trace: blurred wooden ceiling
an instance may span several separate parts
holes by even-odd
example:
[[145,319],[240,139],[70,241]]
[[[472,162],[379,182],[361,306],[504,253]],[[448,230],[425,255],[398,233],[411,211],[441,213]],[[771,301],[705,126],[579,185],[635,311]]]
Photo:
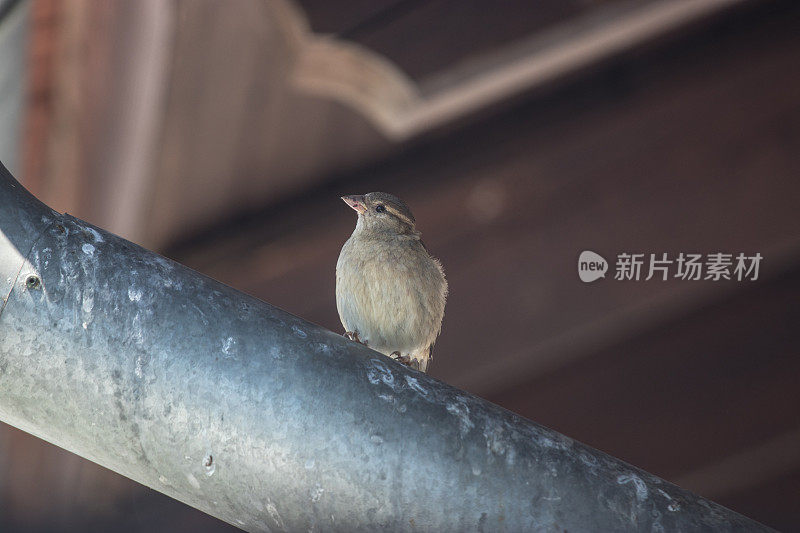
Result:
[[396,0],[339,2],[275,0],[240,0],[234,9],[215,0],[72,1],[34,0],[31,53],[31,83],[22,178],[27,186],[49,204],[150,247],[161,247],[244,210],[276,203],[311,189],[333,175],[395,153],[423,135],[469,121],[516,96],[528,93],[737,3],[742,0],[683,2],[664,0],[544,1],[507,0],[493,3],[433,0]]

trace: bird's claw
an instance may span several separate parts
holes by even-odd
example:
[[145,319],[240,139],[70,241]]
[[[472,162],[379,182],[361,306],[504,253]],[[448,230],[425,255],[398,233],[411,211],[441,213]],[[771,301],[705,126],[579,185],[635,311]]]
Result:
[[419,359],[411,358],[410,355],[403,355],[398,351],[393,351],[389,356],[389,357],[414,370],[423,371],[421,367],[421,362]]
[[407,366],[411,366],[412,360],[408,355],[403,355],[398,351],[394,351],[388,356],[391,358]]
[[343,336],[352,341],[366,345],[366,342],[362,342],[357,332],[345,332]]

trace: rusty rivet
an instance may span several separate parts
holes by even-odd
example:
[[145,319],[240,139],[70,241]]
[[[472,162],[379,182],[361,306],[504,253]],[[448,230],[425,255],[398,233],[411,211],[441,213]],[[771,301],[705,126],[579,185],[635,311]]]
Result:
[[30,275],[26,280],[26,285],[27,289],[31,290],[35,290],[40,288],[41,283],[40,278],[34,275]]

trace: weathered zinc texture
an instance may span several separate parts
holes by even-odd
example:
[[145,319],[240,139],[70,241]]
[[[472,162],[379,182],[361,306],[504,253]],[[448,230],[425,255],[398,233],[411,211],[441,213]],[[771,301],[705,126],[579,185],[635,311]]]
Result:
[[394,531],[754,531],[767,529],[728,510],[496,406],[394,362],[377,353],[74,218],[56,213],[34,199],[1,167],[0,182],[0,282],[4,303],[0,317],[0,416],[2,420],[247,530]]

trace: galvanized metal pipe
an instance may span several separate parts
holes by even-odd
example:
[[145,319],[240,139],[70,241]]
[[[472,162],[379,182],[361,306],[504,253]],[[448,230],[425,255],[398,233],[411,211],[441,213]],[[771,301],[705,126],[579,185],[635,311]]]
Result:
[[714,531],[769,530],[764,526],[476,397],[400,365],[375,352],[72,217],[56,213],[30,196],[3,167],[0,171],[0,287],[3,303],[0,319],[0,419],[246,530],[389,531]]

